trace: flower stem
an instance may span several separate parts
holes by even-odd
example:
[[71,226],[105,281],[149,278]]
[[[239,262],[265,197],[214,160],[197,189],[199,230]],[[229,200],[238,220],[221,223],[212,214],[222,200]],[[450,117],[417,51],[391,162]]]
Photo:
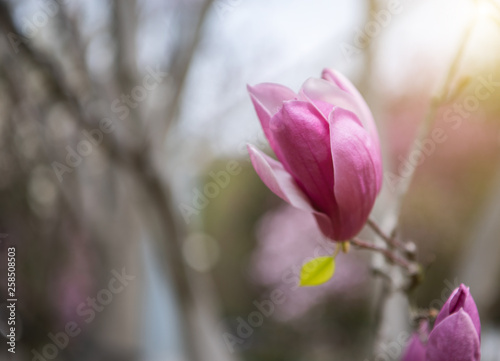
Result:
[[331,257],[333,258],[337,258],[336,257],[340,252],[342,248],[342,244],[340,243],[339,242],[336,246],[334,251]]

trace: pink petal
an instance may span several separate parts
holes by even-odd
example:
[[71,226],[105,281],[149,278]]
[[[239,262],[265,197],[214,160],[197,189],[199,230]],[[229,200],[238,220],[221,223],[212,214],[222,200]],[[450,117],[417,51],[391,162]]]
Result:
[[429,337],[427,347],[427,361],[480,361],[480,342],[474,325],[468,314],[462,308],[459,311],[451,315],[434,328]]
[[277,156],[280,152],[276,146],[269,128],[269,123],[273,115],[279,111],[284,101],[294,99],[297,95],[290,89],[282,85],[271,83],[263,83],[253,86],[246,86],[250,95],[265,135],[269,142],[271,147]]
[[305,101],[309,102],[309,103],[315,107],[318,112],[318,113],[322,115],[322,118],[327,124],[329,115],[335,106],[327,102],[320,100],[314,100],[309,97],[301,90],[301,91],[298,96],[298,100]]
[[473,323],[477,331],[479,338],[481,334],[481,329],[479,313],[477,307],[468,287],[462,284],[450,295],[450,296],[446,302],[443,306],[435,321],[435,327],[451,314],[456,313],[461,307],[470,316]]
[[[362,114],[355,97],[336,86],[332,83],[322,79],[310,78],[305,81],[299,93],[299,98],[313,102],[319,101],[328,103],[334,106],[343,108],[351,111],[357,114],[361,120]],[[324,114],[326,119],[328,119],[329,113]]]
[[330,147],[330,135],[328,123],[324,121],[322,115],[310,103],[303,101],[290,101],[284,103],[283,108],[272,118],[270,127],[274,138],[283,154],[283,163],[288,171],[311,201],[315,209],[327,214],[336,213],[336,206],[333,192],[334,180],[333,168]]
[[[324,69],[322,73],[322,78],[352,96],[356,105],[356,110],[355,112],[359,117],[365,127],[369,131],[372,136],[373,145],[370,146],[376,149],[380,149],[379,138],[378,132],[371,112],[363,97],[352,83],[342,74],[332,69]],[[381,155],[378,158],[374,160],[377,173],[377,189],[380,190],[382,183],[382,164]],[[351,110],[353,109],[343,107],[346,109]]]
[[370,132],[374,137],[378,139],[378,134],[376,126],[371,112],[363,97],[359,92],[355,86],[343,75],[335,70],[329,69],[324,69],[322,73],[322,78],[338,88],[352,96],[359,114],[358,114],[362,121],[364,125]]
[[325,68],[322,72],[321,78],[330,82],[334,84],[341,89],[353,95],[357,93],[357,89],[345,76],[338,72],[333,69]]
[[376,182],[377,174],[375,167],[373,150],[369,146],[370,135],[360,124],[354,113],[341,108],[335,108],[329,117],[330,125],[331,147],[335,178],[334,192],[338,210],[339,223],[342,228],[336,231],[339,240],[348,240],[357,234],[364,225],[373,207],[378,190]]
[[324,234],[328,236],[333,233],[331,222],[327,216],[314,209],[307,197],[299,187],[293,178],[284,168],[282,164],[271,158],[260,151],[252,145],[248,145],[248,150],[253,167],[266,186],[275,194],[291,205],[297,208],[314,214],[320,228]]

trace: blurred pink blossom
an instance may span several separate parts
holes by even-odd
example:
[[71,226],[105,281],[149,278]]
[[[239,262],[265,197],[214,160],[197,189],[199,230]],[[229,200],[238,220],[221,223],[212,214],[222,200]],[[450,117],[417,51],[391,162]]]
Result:
[[270,289],[280,289],[286,294],[286,301],[282,304],[277,306],[273,316],[280,320],[285,321],[301,317],[314,306],[324,302],[329,298],[354,300],[363,298],[367,294],[368,286],[369,265],[360,256],[351,252],[347,254],[340,253],[336,258],[336,272],[332,279],[323,285],[303,288],[298,287],[300,270],[303,264],[314,257],[332,254],[337,245],[324,237],[316,225],[314,217],[310,214],[289,206],[284,206],[264,214],[257,231],[257,246],[253,254],[250,267],[252,279],[258,284]]

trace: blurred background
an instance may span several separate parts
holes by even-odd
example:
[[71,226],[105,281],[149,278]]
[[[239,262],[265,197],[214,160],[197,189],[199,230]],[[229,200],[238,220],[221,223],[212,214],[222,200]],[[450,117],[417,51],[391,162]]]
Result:
[[[413,308],[439,308],[453,289],[463,282],[469,285],[480,311],[483,328],[483,361],[500,361],[500,66],[500,5],[499,1],[445,0],[355,0],[351,1],[251,0],[6,0],[0,2],[0,133],[0,305],[7,296],[7,247],[16,246],[17,254],[18,341],[15,356],[1,348],[1,360],[143,360],[147,361],[314,360],[369,360],[376,326],[373,310],[374,284],[369,253],[354,250],[339,256],[336,275],[329,283],[315,288],[297,288],[297,269],[311,257],[331,251],[333,245],[321,238],[310,216],[285,205],[264,186],[251,167],[246,151],[247,142],[269,151],[245,85],[276,81],[298,91],[303,81],[329,67],[340,70],[357,85],[375,114],[384,154],[385,185],[372,216],[382,220],[396,183],[415,166],[415,176],[403,201],[398,236],[418,244],[418,259],[426,270],[425,280],[409,297]],[[433,127],[442,134],[438,143],[429,138],[417,163],[405,160],[432,100],[438,105]],[[434,100],[460,46],[464,49],[446,96]],[[0,333],[6,334],[7,313],[1,304]],[[69,336],[68,325],[78,328],[78,334]],[[384,355],[386,361],[398,356]]]

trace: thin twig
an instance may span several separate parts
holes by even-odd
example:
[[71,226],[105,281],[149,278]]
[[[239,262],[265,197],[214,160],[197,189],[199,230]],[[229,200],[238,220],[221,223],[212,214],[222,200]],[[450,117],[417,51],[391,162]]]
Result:
[[[416,151],[419,149],[419,145],[429,134],[436,118],[437,113],[441,104],[445,101],[454,78],[461,63],[466,46],[468,43],[477,18],[475,16],[469,23],[464,33],[463,38],[454,57],[451,65],[437,95],[432,98],[427,112],[423,120],[420,124],[416,138],[408,154],[408,158]],[[390,234],[394,233],[400,223],[399,219],[401,216],[401,209],[403,200],[409,188],[414,177],[415,171],[417,167],[412,167],[409,174],[400,181],[396,190],[396,196],[393,210],[393,214],[398,215],[398,220],[394,226]]]
[[385,247],[382,247],[370,242],[362,240],[358,238],[351,239],[351,243],[355,246],[359,248],[373,251],[381,253],[389,260],[395,264],[399,265],[405,269],[410,273],[415,273],[415,270],[419,268],[415,264],[400,256],[395,252]]
[[390,246],[397,249],[404,250],[405,250],[406,246],[406,245],[398,240],[394,237],[387,235],[378,225],[374,220],[370,219],[367,220],[367,225],[380,237]]
[[[432,98],[430,106],[419,128],[416,139],[407,157],[411,156],[412,153],[418,150],[418,140],[422,140],[427,137],[431,129],[439,108],[449,93],[449,89],[462,59],[465,49],[470,37],[475,24],[476,17],[469,22],[463,36],[463,39],[454,57],[451,65],[438,95]],[[415,173],[416,168],[414,166],[410,173],[400,181],[395,191],[396,192],[394,200],[385,216],[386,220],[383,228],[392,238],[396,232],[400,223],[403,198],[407,193]],[[386,315],[394,314],[394,310],[389,310],[385,308],[390,297],[385,283],[384,288],[380,294],[380,300],[376,303],[377,307],[375,313],[378,320],[376,323],[377,334],[376,339],[377,349],[382,350],[381,346],[387,341],[386,337],[382,331],[388,327],[388,322],[385,322],[383,313]],[[412,289],[420,280],[421,276],[418,271],[412,274],[412,283],[408,290]],[[399,272],[394,268],[395,273]]]
[[186,48],[175,52],[177,54],[172,60],[172,68],[169,72],[174,78],[176,85],[176,89],[173,97],[169,100],[167,110],[166,109],[165,122],[160,133],[161,137],[160,140],[163,141],[174,122],[177,116],[182,95],[183,95],[187,80],[189,70],[194,60],[196,51],[203,37],[203,28],[208,12],[214,0],[204,0],[200,7],[194,27],[192,31],[192,36]]

